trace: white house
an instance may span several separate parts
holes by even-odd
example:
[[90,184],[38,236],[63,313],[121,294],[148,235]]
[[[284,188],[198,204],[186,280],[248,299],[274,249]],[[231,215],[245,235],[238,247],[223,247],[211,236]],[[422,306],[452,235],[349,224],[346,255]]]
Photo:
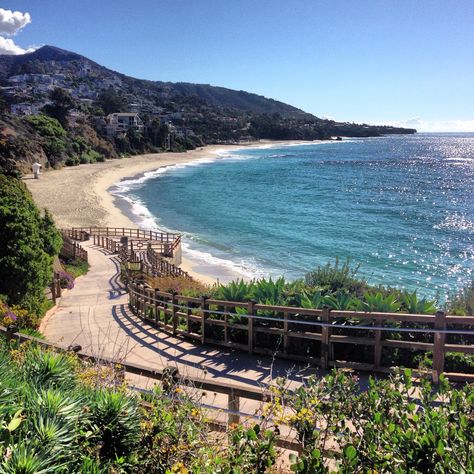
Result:
[[106,125],[107,135],[109,136],[113,136],[119,133],[125,133],[131,128],[139,132],[142,132],[144,127],[143,123],[138,114],[139,113],[126,112],[128,113],[113,113],[108,115],[106,119],[107,123]]
[[17,115],[31,115],[36,114],[39,112],[40,106],[34,104],[26,103],[18,103],[16,104],[11,104],[10,111],[12,114]]

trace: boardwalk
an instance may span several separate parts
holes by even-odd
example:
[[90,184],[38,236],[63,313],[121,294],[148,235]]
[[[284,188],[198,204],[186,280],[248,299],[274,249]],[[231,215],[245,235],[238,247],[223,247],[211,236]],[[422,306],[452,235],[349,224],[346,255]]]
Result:
[[293,363],[261,356],[249,356],[248,354],[194,344],[160,331],[143,322],[132,314],[127,307],[128,297],[124,287],[118,281],[119,270],[117,258],[89,241],[81,244],[88,251],[90,267],[88,274],[78,279],[74,289],[64,293],[55,312],[43,326],[42,330],[48,340],[65,345],[80,344],[85,352],[95,355],[113,358],[143,365],[153,369],[160,369],[167,366],[176,366],[181,374],[248,387],[260,387],[276,376],[284,376],[296,384],[309,374],[316,373],[316,369],[296,367]]

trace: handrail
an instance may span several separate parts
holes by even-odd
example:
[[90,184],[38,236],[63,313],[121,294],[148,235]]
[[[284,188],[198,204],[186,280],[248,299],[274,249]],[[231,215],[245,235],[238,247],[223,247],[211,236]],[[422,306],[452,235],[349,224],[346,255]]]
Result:
[[[145,240],[134,241],[132,240],[123,244],[116,239],[116,229],[111,229],[114,231],[105,236],[102,232],[87,234],[93,238],[93,243],[114,253],[118,253],[119,257],[123,264],[140,263],[140,272],[151,277],[166,276],[178,276],[191,279],[189,274],[163,257],[173,255],[171,242],[167,242],[165,237],[162,242]],[[86,231],[75,228],[70,231],[75,235]],[[151,236],[157,237],[156,233]],[[165,234],[168,235],[176,235],[174,234]]]
[[[324,369],[334,366],[351,366],[357,369],[386,372],[392,369],[381,365],[383,348],[397,348],[407,350],[433,351],[433,378],[436,382],[444,369],[445,352],[474,353],[474,346],[458,341],[446,343],[446,336],[464,336],[474,341],[474,317],[448,316],[440,310],[434,315],[399,314],[395,313],[343,312],[351,318],[359,320],[359,324],[344,324],[343,313],[329,308],[315,309],[257,304],[251,301],[246,303],[211,299],[205,297],[195,298],[165,292],[151,288],[144,283],[132,281],[128,283],[129,305],[132,311],[143,320],[177,336],[197,340],[204,343],[245,350],[251,353],[273,354],[280,357],[318,364]],[[336,357],[334,347],[340,344],[362,345],[373,347],[373,363],[356,362],[352,359],[343,361]],[[390,337],[394,334],[420,334],[433,338],[428,343],[425,338],[415,341]],[[433,327],[395,327],[384,325],[383,321],[392,322],[409,322]],[[451,374],[453,380],[474,380],[474,374]],[[298,354],[299,342],[312,343],[304,355]],[[275,343],[259,342],[259,337],[274,338]],[[233,338],[232,331],[241,334],[237,339]],[[467,326],[465,329],[451,326]],[[359,336],[362,331],[367,334]]]

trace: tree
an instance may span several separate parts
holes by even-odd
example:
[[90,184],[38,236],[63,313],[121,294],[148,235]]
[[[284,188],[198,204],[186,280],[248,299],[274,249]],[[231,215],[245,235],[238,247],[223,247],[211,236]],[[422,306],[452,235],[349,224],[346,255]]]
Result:
[[127,104],[124,98],[119,94],[112,88],[110,88],[101,92],[96,103],[97,106],[101,108],[106,115],[114,112],[118,112],[125,111]]
[[0,133],[0,173],[12,177],[19,178],[21,174],[17,167],[16,159],[17,155],[17,147],[15,142],[13,138],[4,136]]
[[55,227],[50,214],[41,215],[24,183],[17,179],[0,174],[0,221],[2,230],[0,234],[0,294],[4,295],[8,304],[17,304],[34,313],[40,314],[45,297],[45,288],[51,283],[53,258],[59,250],[61,243],[61,237]]
[[60,88],[55,88],[50,94],[50,99],[52,103],[45,106],[43,109],[46,113],[48,115],[58,120],[63,127],[68,127],[68,118],[70,110],[74,107],[74,101],[72,97],[69,92],[64,89]]
[[150,123],[146,129],[147,136],[153,146],[158,147],[165,147],[167,137],[169,133],[169,126],[165,123],[161,123],[160,118],[154,118]]

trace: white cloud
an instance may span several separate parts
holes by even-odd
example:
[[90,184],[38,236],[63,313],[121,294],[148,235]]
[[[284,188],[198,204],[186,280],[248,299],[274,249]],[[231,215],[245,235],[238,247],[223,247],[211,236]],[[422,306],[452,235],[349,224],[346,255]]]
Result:
[[31,17],[28,12],[24,13],[17,11],[6,10],[0,7],[0,54],[11,55],[19,55],[34,51],[34,48],[25,49],[19,46],[11,39],[5,37],[13,36],[31,22]]
[[14,35],[28,24],[31,23],[31,17],[28,12],[24,13],[17,11],[6,10],[0,7],[0,35],[12,36]]
[[400,127],[415,128],[419,132],[474,132],[474,120],[460,120],[430,121],[419,118],[410,118],[412,119],[395,121],[384,123],[387,125],[391,125]]
[[19,55],[35,51],[35,48],[24,49],[14,43],[11,39],[7,39],[0,36],[0,55]]

